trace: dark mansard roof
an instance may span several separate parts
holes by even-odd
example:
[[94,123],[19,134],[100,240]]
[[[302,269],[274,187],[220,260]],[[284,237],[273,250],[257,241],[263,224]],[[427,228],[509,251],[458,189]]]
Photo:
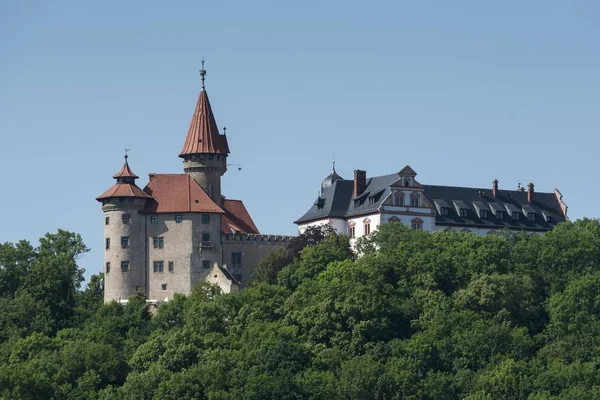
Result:
[[[483,228],[498,229],[502,228],[544,231],[551,229],[558,223],[566,220],[563,210],[564,204],[559,200],[560,194],[537,192],[533,193],[533,202],[529,203],[526,191],[499,190],[495,197],[490,189],[428,185],[422,185],[424,195],[431,205],[435,212],[436,225],[466,228]],[[354,181],[338,179],[319,196],[311,208],[294,223],[300,224],[327,218],[345,218],[373,213],[377,212],[383,202],[389,195],[391,190],[390,186],[399,179],[398,173],[367,178],[365,190],[358,196],[354,197]],[[504,212],[504,219],[495,218],[498,209]],[[468,210],[465,217],[461,217],[461,207]],[[536,213],[534,220],[527,219],[530,213]],[[513,212],[520,212],[518,220],[513,218]],[[481,210],[488,210],[486,216]],[[441,208],[447,208],[444,213]]]

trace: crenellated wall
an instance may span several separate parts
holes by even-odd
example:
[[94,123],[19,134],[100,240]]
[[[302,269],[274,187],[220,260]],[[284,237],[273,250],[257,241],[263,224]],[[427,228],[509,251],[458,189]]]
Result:
[[[223,263],[231,273],[240,281],[242,288],[248,287],[251,280],[254,269],[265,255],[277,249],[286,247],[294,237],[294,236],[257,234],[258,235],[246,234],[222,234],[221,237],[223,252]],[[242,253],[241,264],[237,265],[232,263],[232,253]]]

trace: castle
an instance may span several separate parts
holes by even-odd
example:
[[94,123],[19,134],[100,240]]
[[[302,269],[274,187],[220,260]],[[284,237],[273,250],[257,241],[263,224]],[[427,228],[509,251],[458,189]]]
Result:
[[516,190],[500,190],[498,180],[493,180],[491,189],[428,185],[423,185],[416,180],[417,173],[408,165],[397,173],[367,178],[365,170],[354,170],[354,180],[345,180],[336,173],[334,164],[333,171],[322,181],[320,194],[314,203],[304,215],[295,222],[301,233],[310,226],[329,225],[339,233],[348,234],[353,245],[358,237],[371,234],[381,223],[398,222],[417,230],[436,231],[460,230],[480,235],[493,234],[502,228],[517,232],[523,231],[538,234],[551,230],[557,223],[567,220],[567,207],[558,188],[551,193],[536,192],[533,183],[528,184],[527,191],[519,184]]
[[224,292],[236,291],[249,283],[254,268],[263,256],[274,249],[286,246],[291,237],[272,235],[261,235],[242,201],[225,198],[221,190],[221,178],[227,169],[227,158],[230,151],[226,135],[219,133],[204,84],[206,71],[202,68],[202,86],[186,139],[179,157],[183,158],[184,174],[149,174],[149,183],[142,189],[135,183],[138,178],[130,168],[126,153],[124,165],[114,177],[116,183],[96,199],[103,205],[105,231],[105,281],[104,302],[115,300],[125,302],[132,295],[142,289],[150,302],[168,301],[175,293],[188,294],[197,282],[205,280],[219,285]]

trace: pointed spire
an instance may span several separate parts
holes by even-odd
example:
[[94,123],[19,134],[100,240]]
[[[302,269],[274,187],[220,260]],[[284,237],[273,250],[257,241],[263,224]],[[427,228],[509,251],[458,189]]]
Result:
[[123,178],[129,178],[138,179],[139,177],[133,173],[128,164],[128,154],[129,149],[125,149],[125,155],[124,157],[125,161],[123,166],[119,172],[112,177],[116,179]]
[[183,157],[194,154],[218,154],[227,155],[229,151],[227,140],[225,135],[220,135],[208,97],[204,84],[204,79],[206,72],[203,61],[201,73],[202,81],[202,87],[183,148],[179,156]]

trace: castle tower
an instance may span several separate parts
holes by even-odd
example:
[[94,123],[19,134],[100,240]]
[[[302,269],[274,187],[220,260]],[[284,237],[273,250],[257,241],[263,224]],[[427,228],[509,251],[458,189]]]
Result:
[[139,177],[133,173],[128,164],[127,157],[125,154],[125,163],[119,172],[112,177],[118,182],[95,200],[101,202],[105,220],[105,282],[104,301],[109,302],[113,300],[126,300],[138,290],[146,290],[147,280],[147,270],[145,258],[145,217],[140,212],[151,197],[139,188],[134,182]]
[[199,97],[192,119],[183,148],[179,156],[184,159],[184,171],[194,179],[217,205],[222,206],[221,191],[221,177],[227,170],[227,157],[229,150],[227,139],[225,135],[220,135],[217,126],[210,104],[204,84],[206,72],[203,61],[203,67],[201,71],[202,81],[202,86]]

